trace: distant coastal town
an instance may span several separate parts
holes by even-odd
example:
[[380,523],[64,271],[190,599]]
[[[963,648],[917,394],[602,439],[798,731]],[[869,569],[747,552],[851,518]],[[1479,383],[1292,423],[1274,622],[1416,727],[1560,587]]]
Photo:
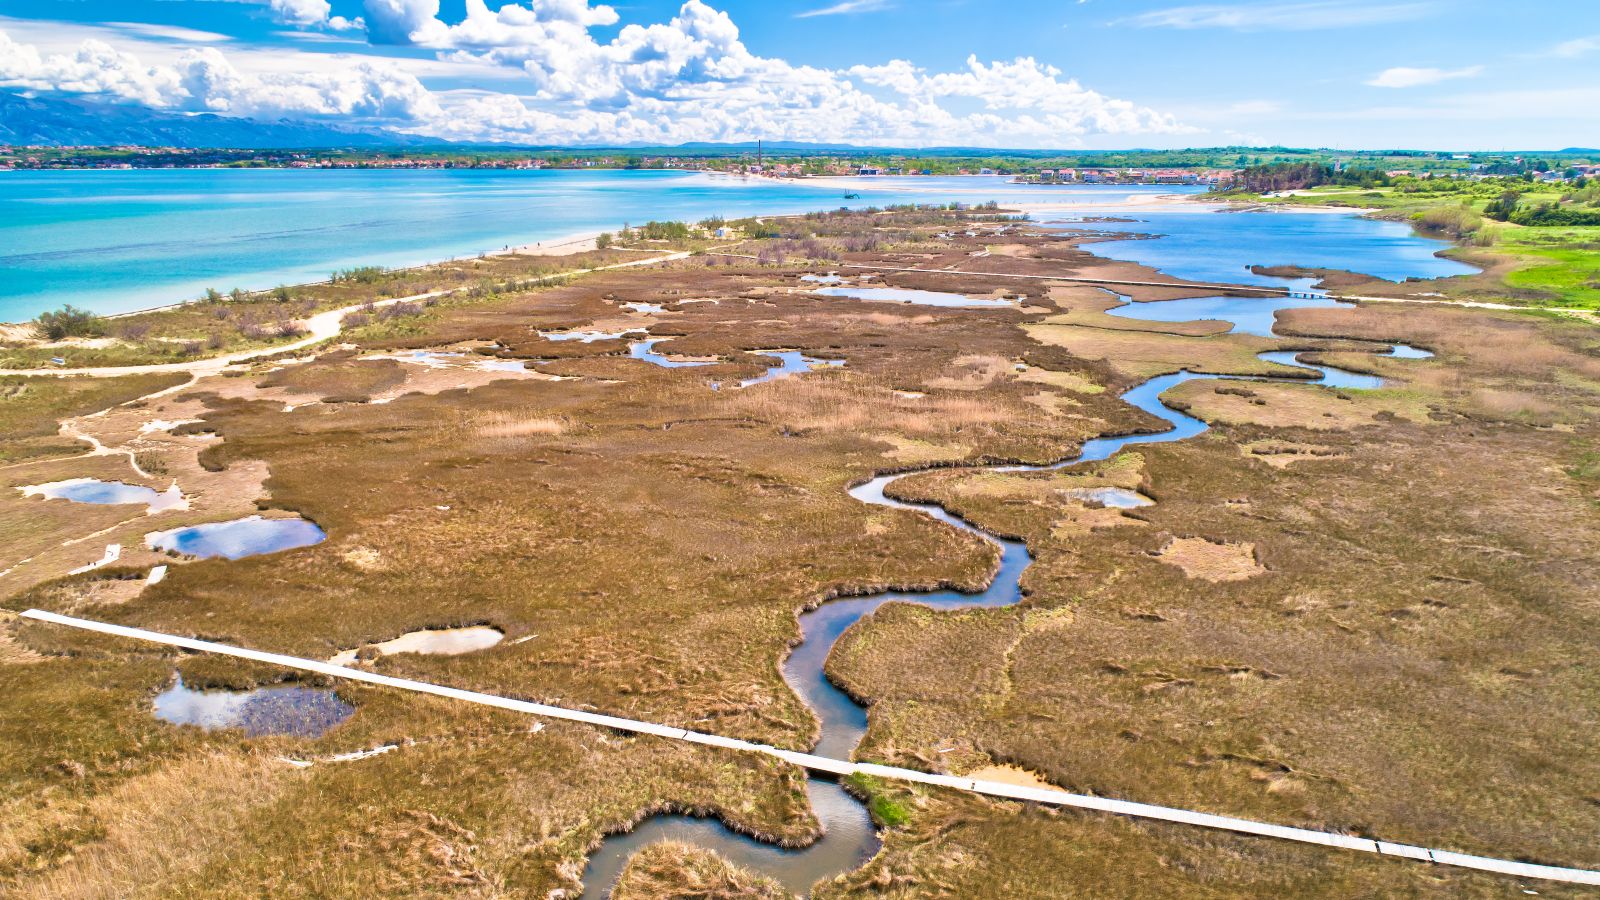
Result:
[[523,150],[434,148],[373,150],[237,149],[123,146],[93,147],[0,145],[0,170],[238,168],[445,170],[449,169],[545,170],[612,169],[692,171],[769,178],[916,176],[1001,176],[1022,184],[1157,184],[1219,187],[1236,183],[1245,169],[1301,164],[1327,167],[1336,173],[1370,173],[1386,177],[1475,179],[1518,177],[1544,182],[1568,182],[1600,173],[1600,152],[1579,150],[1542,154],[1306,150],[1279,148],[1216,148],[1172,151],[1060,152],[907,151],[854,148],[848,150],[776,148],[769,152],[758,144],[688,148]]

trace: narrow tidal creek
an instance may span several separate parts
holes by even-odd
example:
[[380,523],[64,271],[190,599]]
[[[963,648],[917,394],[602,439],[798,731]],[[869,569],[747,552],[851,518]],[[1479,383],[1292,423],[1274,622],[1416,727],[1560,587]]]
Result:
[[[852,497],[866,504],[922,512],[947,525],[980,536],[1000,548],[1002,564],[986,590],[974,593],[947,590],[923,592],[889,592],[830,601],[799,616],[803,638],[781,667],[785,680],[814,712],[822,726],[813,754],[849,760],[867,730],[867,711],[825,677],[824,665],[836,642],[850,627],[888,602],[907,602],[939,610],[1004,607],[1022,600],[1020,580],[1033,560],[1024,543],[993,535],[937,504],[899,501],[885,495],[893,482],[930,470],[923,469],[878,476],[849,490]],[[807,786],[813,810],[823,825],[823,837],[806,849],[786,849],[734,832],[717,820],[679,815],[654,816],[629,832],[608,837],[590,859],[583,877],[586,900],[608,897],[629,859],[638,849],[667,839],[712,850],[734,863],[773,878],[794,894],[808,896],[813,885],[861,867],[882,845],[865,806],[833,780],[812,775]],[[1169,423],[1170,429],[1159,433],[1100,437],[1086,442],[1076,456],[1052,464],[975,467],[971,471],[1024,472],[1054,471],[1079,464],[1105,460],[1133,445],[1182,441],[1207,431],[1208,424],[1162,403],[1161,394],[1186,381],[1205,378],[1314,384],[1335,389],[1376,389],[1384,384],[1381,378],[1328,366],[1300,362],[1294,350],[1261,353],[1259,358],[1316,374],[1307,378],[1200,375],[1186,370],[1150,379],[1124,393],[1120,399]],[[1233,302],[1209,304],[1206,317],[1227,320],[1244,331],[1260,321],[1259,300],[1217,297]],[[1386,355],[1417,360],[1432,355],[1400,344]],[[1164,302],[1135,304],[1135,310],[1160,310]]]

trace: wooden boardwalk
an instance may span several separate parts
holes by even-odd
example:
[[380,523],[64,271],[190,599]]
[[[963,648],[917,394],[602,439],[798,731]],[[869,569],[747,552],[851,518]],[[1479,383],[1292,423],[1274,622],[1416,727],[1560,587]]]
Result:
[[838,264],[839,269],[858,269],[901,273],[961,275],[1107,285],[1168,288],[1237,294],[1244,293],[1312,299],[1332,299],[1325,293],[1298,290],[1286,287],[1175,281],[1156,281],[1098,278],[1078,276],[1021,274],[952,269],[927,269],[859,264]]
[[951,789],[976,794],[1088,810],[1459,867],[1517,877],[1600,886],[1600,871],[1532,864],[1255,821],[1148,804],[929,773],[904,768],[833,759],[685,729],[459,689],[298,658],[30,609],[21,614],[25,618],[114,636],[241,658],[328,676],[426,694],[553,719],[570,721],[638,734],[773,757],[809,770],[836,776],[860,774]]

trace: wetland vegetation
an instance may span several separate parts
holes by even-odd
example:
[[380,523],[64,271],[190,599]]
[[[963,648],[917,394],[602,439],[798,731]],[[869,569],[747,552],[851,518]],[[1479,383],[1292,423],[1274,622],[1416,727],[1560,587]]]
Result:
[[[184,375],[8,379],[6,488],[86,477],[144,483],[127,466],[166,467],[193,502],[168,528],[265,515],[315,522],[325,541],[268,555],[178,562],[144,547],[142,511],[61,503],[0,491],[0,518],[46,536],[33,557],[0,560],[5,610],[35,607],[319,659],[349,652],[372,670],[804,749],[822,736],[818,716],[784,676],[796,655],[823,645],[818,682],[861,713],[857,758],[948,774],[1003,769],[1077,791],[1558,865],[1596,867],[1593,734],[1600,683],[1591,665],[1600,564],[1600,338],[1586,321],[1437,304],[1311,304],[1276,312],[1275,329],[1109,315],[1123,300],[1094,287],[1014,274],[1162,281],[1161,272],[1092,255],[1093,234],[1045,230],[1000,211],[898,210],[781,219],[663,263],[532,285],[516,257],[459,264],[461,277],[507,284],[442,300],[395,321],[358,324],[312,357],[251,362],[182,387]],[[769,845],[810,846],[820,835],[807,778],[777,761],[614,733],[56,629],[1,614],[0,888],[15,896],[268,893],[580,896],[587,859],[611,836],[664,813],[706,818]],[[1499,896],[1541,883],[855,778],[881,842],[864,865],[812,886],[813,896],[1063,896],[1094,882],[1112,893]],[[354,711],[320,734],[177,726],[152,714],[176,671],[191,691],[318,691]],[[614,897],[781,897],[798,889],[680,842],[627,857]],[[874,302],[823,295],[801,277],[839,271],[840,262],[924,271],[880,273],[877,287],[1016,299],[977,309]],[[503,636],[459,654],[371,651],[408,634],[477,627]],[[1121,399],[1136,387],[1195,424],[1180,443],[1090,444],[1106,435],[1157,435],[1174,420]],[[798,642],[811,620],[898,591],[826,645]],[[1324,386],[1262,354],[1382,378],[1382,390]],[[888,501],[935,503],[974,528],[850,495],[876,476],[917,471],[882,488]],[[1007,602],[939,610],[898,599],[999,589]],[[521,364],[511,369],[406,363],[416,350]],[[778,350],[833,364],[762,382]],[[355,303],[383,279],[328,285],[327,309]],[[1217,293],[1135,286],[1140,305]],[[1456,289],[1446,279],[1387,287],[1416,300]],[[66,575],[113,540],[124,548],[117,564]],[[295,767],[277,757],[317,760],[394,745],[392,753]],[[152,828],[187,836],[181,847],[139,839]],[[420,272],[396,296],[454,277]],[[1386,355],[1395,342],[1428,349],[1432,359]],[[114,453],[84,456],[80,432]],[[1178,377],[1180,370],[1278,381]]]

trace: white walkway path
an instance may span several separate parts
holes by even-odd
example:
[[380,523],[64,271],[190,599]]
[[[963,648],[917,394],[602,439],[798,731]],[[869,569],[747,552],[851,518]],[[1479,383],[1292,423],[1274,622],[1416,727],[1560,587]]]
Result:
[[860,774],[931,785],[978,794],[1090,810],[1371,853],[1527,878],[1600,886],[1600,871],[1540,865],[1478,856],[1184,810],[1045,789],[1037,789],[954,776],[935,775],[909,769],[826,758],[678,728],[397,678],[321,662],[83,619],[32,609],[20,614],[25,618],[121,637],[258,661],[293,669],[422,693],[533,715],[576,722],[662,738],[766,755],[812,770],[839,775]]

